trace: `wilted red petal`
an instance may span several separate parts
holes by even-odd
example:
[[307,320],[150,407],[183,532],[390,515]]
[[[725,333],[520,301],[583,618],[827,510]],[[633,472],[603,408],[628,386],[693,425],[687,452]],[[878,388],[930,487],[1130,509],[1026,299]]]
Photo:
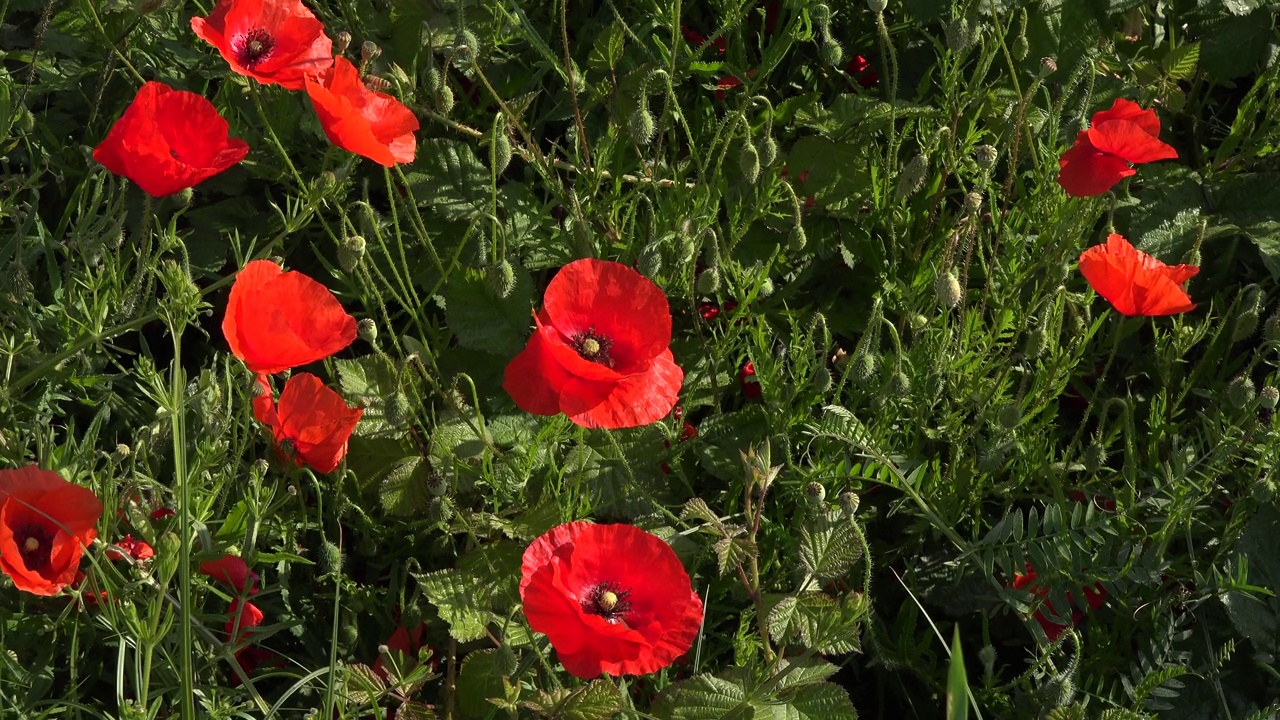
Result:
[[1121,313],[1128,316],[1160,316],[1181,313],[1194,309],[1195,305],[1180,284],[1199,272],[1197,267],[1183,265],[1171,267],[1136,249],[1122,236],[1112,233],[1105,244],[1089,248],[1082,253],[1079,260],[1080,271],[1096,292],[1107,300]]
[[334,145],[389,167],[395,164],[413,162],[416,150],[416,140],[413,134],[419,129],[419,123],[412,111],[392,96],[368,89],[360,80],[358,69],[344,57],[338,57],[332,67],[316,80],[306,78],[306,89],[326,135]]
[[209,100],[190,92],[175,90],[162,83],[151,81],[143,85],[128,108],[93,153],[94,159],[115,174],[125,176],[153,197],[163,197],[194,186],[240,162],[248,153],[249,147],[243,140],[228,137],[229,126]]
[[285,272],[271,260],[257,260],[249,263],[238,273],[232,287],[223,324],[223,332],[233,354],[244,362],[251,371],[260,374],[271,374],[326,358],[350,345],[357,336],[356,323],[326,287],[297,271]]

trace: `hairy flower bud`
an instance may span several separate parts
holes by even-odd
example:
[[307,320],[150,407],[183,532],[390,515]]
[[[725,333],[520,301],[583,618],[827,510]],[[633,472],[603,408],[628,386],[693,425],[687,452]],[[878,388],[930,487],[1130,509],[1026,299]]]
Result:
[[1015,40],[1012,46],[1011,51],[1015,60],[1020,61],[1024,60],[1028,57],[1030,50],[1029,43],[1025,35],[1020,35]]
[[860,382],[867,382],[873,378],[879,368],[879,356],[873,351],[868,349],[858,351],[853,358],[853,369],[852,371],[854,378]]
[[1091,474],[1095,474],[1101,470],[1105,465],[1108,455],[1106,445],[1099,440],[1095,440],[1085,451],[1082,460],[1086,470]]
[[770,135],[765,135],[760,141],[757,148],[760,164],[765,167],[771,166],[777,158],[778,152],[778,146],[776,140]]
[[758,293],[758,298],[763,299],[772,295],[775,289],[774,284],[771,278],[765,276],[761,282]]
[[1023,351],[1026,356],[1030,358],[1037,358],[1043,355],[1047,348],[1048,344],[1048,334],[1042,325],[1031,330],[1028,334],[1025,341]]
[[455,45],[454,49],[455,55],[459,64],[466,65],[474,61],[478,54],[480,46],[477,36],[468,29],[464,28],[458,32],[455,38]]
[[331,541],[326,540],[322,542],[320,550],[320,565],[325,574],[337,574],[341,572],[343,563],[343,555],[341,549]]
[[804,249],[807,244],[807,236],[806,232],[801,224],[797,222],[792,228],[791,232],[788,239],[788,248],[794,252],[798,252]]
[[718,268],[714,266],[705,269],[698,277],[696,283],[696,289],[700,295],[713,295],[719,290],[721,282],[721,277]]
[[637,259],[637,270],[643,275],[650,278],[655,278],[661,273],[663,265],[663,258],[660,248],[655,245],[644,248]]
[[813,24],[821,35],[825,35],[829,34],[830,23],[831,19],[831,11],[829,7],[826,3],[819,3],[811,8],[809,12]]
[[627,126],[632,140],[638,145],[644,146],[649,144],[653,137],[656,130],[655,120],[648,107],[647,101],[642,98],[638,103],[628,118]]
[[960,54],[970,47],[973,37],[968,21],[962,16],[953,20],[944,27],[944,32],[947,46],[951,53]]
[[997,412],[997,421],[1001,428],[1007,431],[1015,429],[1021,422],[1022,418],[1020,409],[1017,403],[1009,403],[1000,408]]
[[954,273],[949,270],[940,274],[935,281],[934,287],[938,302],[946,309],[953,309],[962,301],[962,288]]
[[387,398],[385,404],[385,417],[388,423],[394,427],[401,428],[407,428],[413,420],[413,411],[410,403],[405,393],[396,389]]
[[840,65],[844,56],[844,51],[840,44],[830,37],[826,37],[819,47],[820,57],[823,63],[829,66],[836,67]]
[[1241,409],[1252,403],[1256,396],[1255,386],[1252,380],[1246,376],[1237,376],[1231,380],[1227,387],[1226,392],[1228,401],[1235,407]]
[[485,268],[485,279],[490,289],[497,297],[505,299],[511,296],[517,283],[512,263],[508,259],[504,258],[496,264]]
[[759,177],[761,166],[761,159],[757,150],[753,144],[749,142],[744,142],[740,150],[739,157],[739,165],[744,177],[748,183],[755,184]]
[[444,87],[443,76],[439,68],[432,66],[425,72],[424,83],[425,89],[430,93],[434,95],[440,92],[441,88]]
[[506,133],[505,123],[495,123],[490,139],[490,148],[491,166],[494,173],[501,174],[508,166],[512,157],[512,149]]
[[367,242],[361,235],[351,235],[338,248],[338,259],[340,267],[346,272],[351,273],[357,268],[365,254]]
[[446,494],[441,496],[433,497],[430,502],[427,515],[429,521],[435,523],[447,523],[453,519],[456,511],[456,506],[452,498]]
[[891,379],[890,388],[894,395],[901,397],[906,397],[910,395],[912,388],[912,383],[910,378],[903,370],[899,369],[894,374]]
[[376,341],[378,333],[377,324],[372,318],[363,318],[357,322],[357,336],[362,340],[371,344]]
[[453,109],[455,102],[455,97],[450,87],[446,84],[442,84],[437,92],[433,94],[434,103],[436,107],[442,115],[448,115]]
[[922,185],[928,172],[928,158],[922,153],[913,157],[899,172],[895,189],[895,198],[900,200],[910,196],[917,192]]

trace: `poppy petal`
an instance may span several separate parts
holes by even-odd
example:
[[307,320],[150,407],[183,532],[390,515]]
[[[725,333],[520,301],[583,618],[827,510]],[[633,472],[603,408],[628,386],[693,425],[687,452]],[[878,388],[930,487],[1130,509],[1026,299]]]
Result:
[[317,376],[307,373],[295,373],[287,381],[279,399],[278,414],[283,435],[293,442],[299,459],[318,472],[327,473],[336,469],[346,451],[348,441],[362,415],[363,409],[349,407],[341,396],[322,382]]
[[560,391],[573,377],[559,362],[552,353],[548,342],[541,331],[535,331],[526,347],[507,365],[504,376],[503,388],[523,411],[538,415],[554,415],[560,412]]
[[614,383],[603,383],[577,377],[566,384],[560,393],[560,409],[576,423],[585,427],[621,428],[642,426],[656,422],[667,416],[676,404],[683,379],[683,371],[675,363],[669,348],[654,359],[647,371],[628,376]]
[[1116,98],[1111,108],[1095,113],[1091,120],[1091,125],[1095,126],[1112,121],[1122,120],[1134,123],[1145,133],[1153,137],[1158,137],[1160,130],[1160,122],[1154,109],[1143,109],[1136,103],[1124,98]]
[[624,373],[656,356],[670,345],[672,324],[668,302],[662,291],[650,280],[624,264],[587,258],[570,263],[560,270],[548,286],[544,298],[544,310],[551,323],[564,337],[571,338],[576,334],[596,331],[614,342],[611,352],[617,372]]
[[1082,131],[1075,145],[1063,154],[1060,159],[1060,172],[1057,181],[1067,194],[1076,197],[1087,197],[1100,195],[1108,191],[1122,179],[1136,174],[1129,164],[1119,157],[1100,152],[1090,144],[1087,138],[1086,131]]
[[1191,266],[1176,266],[1173,273],[1166,272],[1169,268],[1158,260],[1136,249],[1122,236],[1112,233],[1105,244],[1089,248],[1082,253],[1079,260],[1079,269],[1094,290],[1114,306],[1117,311],[1127,316],[1160,316],[1181,313],[1194,309],[1195,305],[1182,287],[1173,278],[1191,278],[1199,269]]
[[1178,157],[1176,150],[1145,131],[1137,124],[1126,120],[1115,120],[1096,125],[1087,130],[1090,143],[1099,151],[1113,155],[1131,163],[1144,163],[1167,159],[1174,159]]

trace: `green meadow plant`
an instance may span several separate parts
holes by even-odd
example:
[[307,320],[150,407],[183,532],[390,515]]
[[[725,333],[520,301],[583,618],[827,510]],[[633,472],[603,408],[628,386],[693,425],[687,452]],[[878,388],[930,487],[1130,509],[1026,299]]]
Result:
[[0,717],[29,718],[897,718],[1269,718],[1280,712],[1276,407],[1280,396],[1280,178],[1276,4],[1252,0],[931,0],[540,3],[498,0],[0,0]]

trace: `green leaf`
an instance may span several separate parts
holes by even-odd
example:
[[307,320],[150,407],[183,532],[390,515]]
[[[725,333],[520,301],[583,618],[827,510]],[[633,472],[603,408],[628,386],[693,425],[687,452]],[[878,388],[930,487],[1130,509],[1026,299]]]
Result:
[[561,688],[552,692],[539,691],[536,699],[522,702],[521,705],[545,717],[560,720],[610,720],[622,707],[622,699],[618,689],[612,682],[601,679],[579,688]]
[[779,700],[784,703],[784,712],[781,717],[791,720],[856,720],[857,713],[846,691],[838,685],[828,682],[808,684],[779,694]]
[[953,627],[953,639],[948,673],[946,707],[946,716],[948,720],[967,720],[969,707],[967,700],[968,694],[966,670],[963,657],[959,628],[958,624]]
[[492,698],[505,698],[506,683],[501,670],[501,663],[495,648],[470,653],[463,661],[457,681],[457,698],[460,717],[466,720],[478,719],[483,720],[495,716],[500,709],[488,700]]
[[799,657],[779,660],[776,690],[778,692],[797,687],[822,682],[828,679],[838,671],[839,667],[821,658],[815,657],[805,658]]
[[430,205],[444,219],[453,221],[473,219],[477,214],[490,212],[490,174],[488,169],[476,156],[471,146],[460,141],[432,137],[422,142],[418,149],[415,171],[406,176],[410,190],[418,203]]
[[755,715],[754,709],[747,702],[747,692],[741,684],[709,674],[703,674],[678,683],[667,690],[653,709],[654,715],[665,720],[752,720]]
[[518,267],[515,272],[516,283],[513,292],[506,298],[501,298],[488,287],[482,271],[470,270],[452,275],[444,291],[446,322],[461,346],[506,357],[513,357],[524,348],[532,323],[532,284],[524,270]]
[[845,596],[838,600],[824,593],[808,593],[798,596],[788,595],[776,600],[768,615],[767,624],[771,636],[776,642],[784,643],[798,640],[802,645],[823,654],[841,654],[858,651],[860,647],[858,636],[860,623],[866,612],[859,596],[853,594]]
[[1162,61],[1162,67],[1169,78],[1175,80],[1189,80],[1194,76],[1199,62],[1200,54],[1200,42],[1193,42],[1181,45],[1169,52]]
[[480,421],[474,416],[464,418],[452,411],[445,411],[440,417],[432,431],[430,441],[430,456],[444,468],[450,458],[467,459],[481,457],[485,451],[485,443],[475,428],[479,426]]
[[385,419],[385,400],[395,388],[395,372],[382,356],[370,355],[359,358],[335,360],[340,390],[347,402],[365,408],[355,434],[359,437],[387,437],[392,431]]
[[807,137],[799,140],[791,147],[786,161],[790,177],[794,178],[795,190],[802,197],[813,197],[817,206],[832,211],[848,210],[853,213],[860,204],[862,196],[872,185],[866,166],[867,143],[840,143],[820,137]]
[[429,488],[430,482],[430,470],[424,459],[415,455],[401,458],[393,463],[382,477],[379,486],[379,498],[383,508],[389,514],[401,516],[413,515],[424,511],[428,508],[431,497]]
[[727,574],[734,568],[740,565],[756,552],[755,544],[747,538],[735,538],[723,537],[714,544],[714,550],[717,557],[719,575],[723,576]]
[[816,517],[808,519],[801,527],[799,552],[801,564],[808,573],[821,582],[836,579],[846,575],[861,557],[862,549],[860,541],[851,521],[840,510],[828,509]]
[[482,606],[479,596],[481,583],[476,579],[464,576],[457,569],[448,569],[415,576],[431,604],[436,607],[440,615],[449,625],[451,635],[461,643],[483,638],[491,615],[487,608]]
[[1246,15],[1219,16],[1200,26],[1196,35],[1202,38],[1201,68],[1210,79],[1221,82],[1245,76],[1253,72],[1264,57],[1273,31],[1274,19],[1272,13],[1263,7]]

